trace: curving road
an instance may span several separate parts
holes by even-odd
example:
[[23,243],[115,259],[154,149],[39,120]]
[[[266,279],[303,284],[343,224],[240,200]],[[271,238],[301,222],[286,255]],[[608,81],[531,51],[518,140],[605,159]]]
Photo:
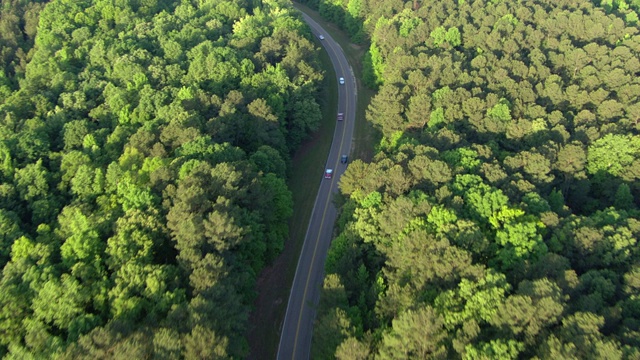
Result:
[[315,36],[322,34],[325,38],[322,42],[333,64],[337,77],[344,77],[346,84],[338,86],[338,112],[344,112],[344,121],[337,122],[331,147],[325,168],[334,169],[333,179],[322,179],[317,195],[297,267],[280,336],[277,359],[288,360],[300,360],[309,359],[314,320],[324,276],[324,267],[326,255],[332,238],[332,233],[337,214],[337,210],[332,202],[333,194],[337,193],[339,179],[347,165],[340,163],[341,154],[350,154],[354,126],[356,106],[356,85],[353,72],[340,46],[312,19],[302,12],[304,19],[309,25]]

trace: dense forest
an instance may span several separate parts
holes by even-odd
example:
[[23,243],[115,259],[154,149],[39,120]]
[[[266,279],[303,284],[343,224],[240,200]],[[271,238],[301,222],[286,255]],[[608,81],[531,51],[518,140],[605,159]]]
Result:
[[0,357],[15,359],[72,358],[187,359],[242,358],[247,355],[247,318],[254,296],[256,275],[282,250],[292,209],[291,194],[285,183],[291,155],[310,131],[318,127],[321,114],[316,98],[322,75],[309,29],[287,1],[199,0],[54,0],[50,2],[3,0],[0,18],[0,224]]
[[640,185],[640,34],[637,22],[638,1],[534,0],[440,0],[436,1],[360,0],[338,1],[322,0],[308,3],[329,20],[342,23],[352,36],[370,41],[365,81],[379,89],[369,104],[366,117],[382,135],[372,162],[353,161],[339,182],[343,199],[337,234],[328,255],[321,304],[314,331],[313,359],[428,359],[432,358],[497,359],[640,359]]
[[45,1],[13,0],[2,0],[0,11],[0,103],[10,95],[12,91],[17,88],[17,79],[24,76],[27,60],[27,55],[33,46],[38,24],[38,14],[44,6]]

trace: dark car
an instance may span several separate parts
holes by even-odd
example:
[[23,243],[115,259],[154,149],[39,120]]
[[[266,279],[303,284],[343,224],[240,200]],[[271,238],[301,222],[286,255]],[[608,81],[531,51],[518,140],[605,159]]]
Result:
[[344,113],[340,112],[337,115],[337,120],[340,121],[344,120]]
[[333,171],[334,170],[329,168],[325,170],[324,177],[326,179],[331,179],[332,177]]
[[348,155],[342,155],[341,158],[341,163],[347,163],[348,161]]

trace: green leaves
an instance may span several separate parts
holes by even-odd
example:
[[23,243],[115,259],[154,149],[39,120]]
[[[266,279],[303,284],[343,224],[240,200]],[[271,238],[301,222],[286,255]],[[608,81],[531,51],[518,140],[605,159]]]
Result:
[[448,151],[441,154],[442,158],[450,165],[455,166],[459,166],[468,171],[472,171],[477,169],[480,165],[481,161],[478,157],[478,152],[472,149],[466,147],[463,147]]
[[453,187],[454,191],[458,194],[462,195],[466,201],[465,206],[468,211],[477,219],[483,221],[488,221],[490,217],[501,209],[507,204],[508,198],[502,191],[491,187],[483,183],[481,178],[475,175],[457,175]]
[[382,198],[380,193],[376,191],[374,191],[365,197],[360,203],[361,207],[365,209],[376,206],[380,205],[381,203]]
[[496,326],[502,327],[506,331],[510,332],[519,339],[523,339],[529,344],[534,343],[536,338],[544,329],[555,325],[559,320],[564,309],[565,297],[559,287],[554,283],[546,279],[531,282],[527,281],[521,283],[517,294],[508,297],[504,305],[498,313],[492,318],[491,323]]
[[88,303],[89,299],[86,293],[75,278],[68,276],[63,276],[60,281],[54,280],[48,282],[39,290],[38,294],[33,300],[34,316],[38,319],[56,326],[64,330],[71,328],[72,322],[82,321],[80,317],[84,312],[84,308]]
[[522,343],[514,340],[501,340],[492,340],[487,343],[479,343],[478,346],[468,345],[465,349],[466,354],[463,358],[467,360],[494,359],[509,360],[518,358],[518,356],[524,347]]
[[458,27],[452,27],[447,29],[443,26],[439,26],[429,33],[432,40],[434,46],[439,46],[445,43],[453,47],[459,46],[462,42],[460,33]]
[[509,102],[505,99],[501,99],[498,103],[491,108],[487,110],[486,114],[489,118],[500,121],[504,122],[508,122],[512,120]]
[[438,27],[437,27],[430,33],[430,37],[432,40],[433,45],[438,46],[442,45],[446,40],[447,31],[444,26],[440,26]]
[[544,225],[531,216],[525,216],[525,212],[521,210],[504,207],[492,215],[489,220],[493,227],[497,230],[495,235],[496,243],[503,247],[498,252],[498,256],[504,267],[509,267],[520,261],[530,258],[537,258],[543,255],[547,250],[546,246],[543,242],[539,231],[544,228]]
[[639,177],[636,170],[640,160],[640,139],[630,135],[619,135],[609,134],[595,141],[588,149],[586,170],[591,174],[606,173],[630,181]]
[[617,359],[622,358],[622,352],[618,344],[614,341],[608,340],[601,334],[599,330],[604,324],[604,318],[591,313],[577,312],[563,320],[562,328],[559,332],[558,337],[552,334],[541,347],[539,352],[541,357],[556,356],[569,359],[587,359],[608,358]]
[[510,291],[510,286],[507,282],[504,274],[498,273],[493,270],[487,270],[485,276],[475,281],[468,279],[462,279],[456,289],[447,291],[440,294],[435,301],[435,307],[439,313],[443,315],[445,325],[450,329],[460,325],[469,320],[489,322],[497,313],[505,299],[507,291]]
[[437,314],[435,310],[430,307],[420,308],[415,311],[409,310],[401,314],[398,318],[393,321],[392,328],[390,332],[384,334],[380,350],[379,359],[385,359],[417,358],[424,359],[447,359],[447,354],[446,349],[443,343],[446,335],[444,327],[444,322],[441,316]]
[[421,19],[414,17],[407,16],[407,17],[403,19],[400,25],[399,31],[399,35],[403,37],[408,37],[412,30],[413,30],[418,26],[422,24],[422,23]]
[[225,337],[219,337],[212,329],[197,324],[186,337],[184,341],[185,350],[184,355],[185,357],[195,359],[222,359],[227,358],[227,353],[228,339]]
[[80,262],[92,264],[97,261],[100,261],[104,245],[100,240],[98,232],[88,217],[84,215],[79,208],[68,207],[64,209],[59,218],[60,227],[59,234],[65,239],[60,248],[63,262],[67,268],[72,268],[76,263]]
[[32,201],[43,198],[48,195],[49,187],[48,173],[42,164],[43,164],[42,160],[38,160],[35,164],[29,164],[24,168],[17,170],[14,176],[16,187],[22,199],[26,201]]
[[456,47],[461,45],[462,43],[461,36],[460,32],[457,27],[452,27],[447,30],[447,31],[445,35],[445,41],[453,47]]

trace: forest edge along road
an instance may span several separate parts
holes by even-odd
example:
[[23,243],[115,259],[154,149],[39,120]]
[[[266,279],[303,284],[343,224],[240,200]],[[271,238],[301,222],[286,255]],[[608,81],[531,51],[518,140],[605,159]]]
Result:
[[280,336],[277,359],[309,359],[315,313],[323,280],[325,259],[330,244],[337,211],[332,202],[332,197],[337,191],[339,178],[345,170],[344,166],[339,166],[341,154],[349,153],[353,136],[356,106],[356,83],[350,66],[341,48],[325,30],[306,14],[302,13],[303,18],[309,25],[314,35],[325,35],[322,43],[328,54],[335,69],[337,79],[344,78],[344,83],[338,87],[338,111],[344,114],[344,121],[338,122],[325,168],[334,169],[333,178],[321,182],[310,219],[303,246],[299,258],[288,302],[286,313]]

